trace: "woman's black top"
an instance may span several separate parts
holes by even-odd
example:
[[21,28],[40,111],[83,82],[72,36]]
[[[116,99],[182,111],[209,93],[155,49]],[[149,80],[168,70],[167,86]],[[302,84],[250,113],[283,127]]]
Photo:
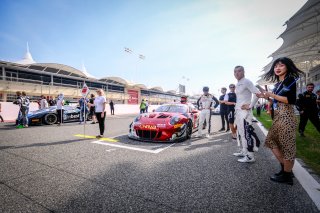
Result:
[[276,83],[274,88],[273,91],[276,95],[287,97],[289,105],[290,104],[295,104],[296,102],[296,82],[294,78],[292,77],[286,77],[283,82],[284,83],[280,82]]

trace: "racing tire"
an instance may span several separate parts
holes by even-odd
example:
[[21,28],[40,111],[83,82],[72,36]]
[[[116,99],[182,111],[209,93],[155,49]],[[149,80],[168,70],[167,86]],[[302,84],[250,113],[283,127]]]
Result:
[[190,139],[193,132],[192,127],[192,123],[190,120],[187,125],[186,134],[186,139]]
[[46,114],[44,117],[44,122],[49,125],[52,125],[56,123],[57,121],[57,115],[55,114],[50,113],[52,114]]

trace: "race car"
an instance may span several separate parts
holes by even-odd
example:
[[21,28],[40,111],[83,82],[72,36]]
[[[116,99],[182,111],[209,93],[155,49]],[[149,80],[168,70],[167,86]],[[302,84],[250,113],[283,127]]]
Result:
[[[56,117],[58,116],[57,112],[57,108],[56,106],[52,106],[50,107],[30,112],[28,114],[29,125],[42,124],[46,124],[51,125],[57,123],[58,118]],[[64,111],[63,116],[63,122],[79,122],[80,120],[80,110],[78,107],[68,106],[63,106]],[[88,115],[89,111],[86,116],[87,120],[90,120],[90,117]]]
[[182,141],[190,138],[193,132],[197,131],[199,124],[199,111],[191,104],[166,104],[162,105],[152,112],[142,114],[136,117],[129,127],[129,132],[128,137],[132,139],[144,141],[165,142]]

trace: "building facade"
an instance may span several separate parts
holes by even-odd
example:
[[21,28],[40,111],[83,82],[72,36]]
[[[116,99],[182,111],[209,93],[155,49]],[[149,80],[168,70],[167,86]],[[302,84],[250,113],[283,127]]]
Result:
[[80,90],[85,83],[94,94],[96,89],[103,89],[105,92],[108,99],[120,104],[138,104],[142,99],[146,99],[153,104],[160,104],[172,101],[180,98],[180,95],[172,92],[164,92],[160,87],[148,88],[141,84],[131,84],[124,80],[118,77],[108,77],[97,79],[88,75],[84,72],[69,66],[55,63],[27,63],[23,64],[4,61],[0,61],[0,101],[5,102],[10,102],[16,99],[15,91],[25,91],[32,101],[37,101],[42,94],[49,98],[55,98],[58,94],[63,93],[65,97],[65,99],[75,103],[81,96]]

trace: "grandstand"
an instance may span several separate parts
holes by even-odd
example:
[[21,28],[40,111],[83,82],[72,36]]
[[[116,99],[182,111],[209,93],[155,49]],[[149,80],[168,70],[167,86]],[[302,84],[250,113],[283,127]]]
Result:
[[131,83],[126,80],[119,77],[106,77],[98,79],[89,74],[83,66],[83,70],[79,70],[70,66],[56,63],[38,63],[34,61],[29,50],[27,46],[27,51],[23,59],[16,62],[0,61],[1,72],[0,77],[0,102],[10,102],[16,99],[15,91],[26,91],[31,100],[35,101],[39,99],[41,95],[54,98],[60,93],[64,94],[66,99],[72,102],[81,97],[80,89],[82,88],[84,83],[93,91],[100,89],[104,90],[108,99],[120,104],[137,104],[143,99],[147,99],[150,104],[160,104],[180,99],[180,95],[171,90],[166,92],[160,87],[147,88],[144,84],[135,84]]

